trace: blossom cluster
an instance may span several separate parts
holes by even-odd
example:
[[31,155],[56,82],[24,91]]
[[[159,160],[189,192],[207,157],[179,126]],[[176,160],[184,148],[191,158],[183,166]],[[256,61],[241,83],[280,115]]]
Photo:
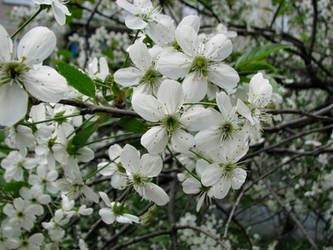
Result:
[[[177,177],[185,194],[196,195],[198,212],[206,200],[225,198],[231,189],[239,190],[246,180],[247,171],[241,161],[248,151],[250,143],[260,140],[263,122],[270,122],[264,110],[272,102],[273,88],[263,73],[255,73],[246,81],[241,81],[237,71],[228,61],[233,50],[232,39],[237,34],[227,30],[222,24],[211,34],[200,32],[200,16],[188,15],[176,26],[172,18],[161,13],[160,8],[147,0],[134,1],[133,5],[125,0],[117,0],[117,5],[125,11],[125,25],[136,33],[135,39],[127,50],[131,65],[110,72],[106,57],[91,58],[85,70],[83,61],[88,58],[81,59],[81,73],[97,85],[95,97],[84,96],[75,86],[67,86],[71,78],[49,66],[41,65],[56,48],[56,35],[48,28],[40,26],[33,28],[22,37],[16,49],[5,29],[0,25],[0,125],[8,127],[6,142],[9,152],[2,157],[1,166],[5,182],[20,185],[17,193],[9,195],[5,192],[0,204],[6,217],[1,223],[0,246],[5,249],[58,249],[66,238],[66,228],[74,218],[91,215],[96,209],[102,221],[107,224],[124,223],[141,223],[139,217],[129,209],[126,198],[112,200],[109,188],[102,186],[94,186],[94,177],[102,176],[110,180],[111,190],[134,190],[139,197],[160,206],[166,205],[170,198],[159,179],[168,157],[174,158],[182,168]],[[128,103],[149,129],[140,135],[140,145],[136,147],[129,144],[121,145],[105,140],[108,158],[97,159],[93,141],[88,141],[87,134],[80,135],[100,122],[102,118],[95,114],[81,112],[76,108],[56,103],[69,96],[91,105],[105,104],[105,106],[116,104],[100,99],[104,96],[98,85],[107,86],[110,80],[122,91],[130,89]],[[43,5],[50,5],[58,23],[62,26],[70,12],[60,1],[37,1]],[[101,28],[95,38],[91,38],[91,47],[98,47],[101,38],[109,34]],[[94,161],[96,168],[93,172],[86,167]],[[44,228],[48,233],[36,233],[37,228]],[[79,246],[83,249],[85,245],[82,235]],[[110,137],[117,138],[118,134],[114,133]]]

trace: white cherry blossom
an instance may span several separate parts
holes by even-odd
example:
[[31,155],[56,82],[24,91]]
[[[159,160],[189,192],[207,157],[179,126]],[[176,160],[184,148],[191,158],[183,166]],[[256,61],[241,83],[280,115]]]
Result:
[[102,57],[98,59],[95,56],[92,61],[88,64],[87,72],[90,77],[94,79],[99,79],[103,81],[104,81],[109,74],[109,70],[107,61],[105,57]]
[[41,5],[50,5],[53,13],[56,20],[59,25],[64,25],[66,21],[66,16],[70,16],[71,14],[65,4],[65,1],[61,0],[33,0],[34,3]]
[[157,204],[155,205],[161,206],[165,205],[169,200],[168,196],[162,188],[155,184],[151,182],[153,177],[158,176],[162,169],[162,161],[159,155],[145,154],[140,158],[140,153],[131,145],[127,144],[124,148],[120,156],[121,162],[126,171],[130,181],[133,185],[134,189],[138,192],[138,194],[147,200],[152,201]]
[[212,122],[209,128],[202,130],[196,134],[195,139],[197,148],[201,151],[205,152],[214,151],[218,148],[233,148],[235,143],[240,140],[247,138],[247,134],[242,129],[239,124],[239,120],[238,116],[236,112],[236,107],[232,105],[231,101],[229,96],[223,92],[221,92],[216,95],[216,101],[220,112],[215,110],[211,110],[211,118]]
[[207,187],[211,186],[210,193],[212,196],[218,199],[223,199],[227,194],[231,188],[235,190],[239,189],[245,181],[247,174],[245,170],[236,164],[247,152],[249,147],[247,141],[243,140],[244,141],[239,141],[232,147],[225,147],[220,151],[216,153],[213,152],[208,156],[213,160],[212,164],[208,165],[202,173],[201,180],[202,184]]
[[97,165],[97,168],[100,174],[104,176],[111,176],[111,186],[117,189],[124,189],[126,184],[127,184],[127,176],[124,169],[121,166],[120,159],[120,155],[122,151],[122,149],[120,145],[116,144],[109,147],[108,151],[108,155],[111,162],[102,162]]
[[134,85],[139,85],[139,87],[135,89],[135,93],[140,92],[148,94],[156,94],[159,87],[161,83],[162,75],[156,70],[154,62],[151,54],[147,47],[144,43],[139,40],[137,40],[134,44],[129,47],[128,51],[131,59],[135,66],[135,67],[122,68],[115,72],[114,77],[115,81],[125,87],[128,87]]
[[120,223],[126,224],[139,223],[139,219],[138,217],[124,212],[124,208],[123,205],[117,202],[111,202],[109,198],[105,192],[99,192],[100,195],[102,199],[107,207],[99,210],[99,214],[104,222],[107,224],[111,224],[116,221]]
[[28,101],[28,92],[33,96],[38,99],[45,102],[57,102],[63,97],[67,90],[67,84],[65,78],[60,75],[57,71],[50,67],[41,65],[42,62],[52,53],[56,46],[56,37],[52,31],[45,27],[39,26],[32,29],[23,36],[17,48],[17,59],[13,55],[13,44],[6,30],[0,24],[0,46],[1,50],[0,55],[0,125],[12,126],[24,117],[27,111]]
[[159,123],[159,126],[155,126],[148,130],[141,138],[141,144],[151,153],[161,153],[170,140],[170,142],[173,149],[178,152],[185,152],[190,148],[194,146],[194,139],[192,135],[184,130],[184,124],[189,123],[183,118],[181,109],[184,102],[184,97],[181,85],[177,82],[172,80],[164,80],[159,89],[157,94],[157,98],[149,95],[137,94],[132,98],[132,104],[135,111],[146,120],[152,122]]
[[177,42],[184,53],[175,50],[171,52],[169,51],[161,55],[157,63],[157,69],[164,75],[173,79],[176,79],[184,77],[183,86],[186,101],[200,101],[207,94],[208,82],[212,82],[218,86],[228,91],[233,91],[239,80],[238,74],[233,68],[222,62],[227,57],[232,53],[232,43],[224,34],[217,34],[206,41],[199,38],[198,31],[192,26],[184,24],[177,27],[175,33],[175,37]]

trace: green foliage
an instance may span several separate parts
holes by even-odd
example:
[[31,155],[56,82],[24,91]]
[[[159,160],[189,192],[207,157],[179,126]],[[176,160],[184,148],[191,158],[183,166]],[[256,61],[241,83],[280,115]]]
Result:
[[137,119],[130,117],[122,117],[118,123],[121,127],[127,131],[135,133],[143,133],[147,131],[147,126],[141,121]]
[[80,93],[90,97],[95,97],[95,85],[91,78],[87,75],[76,68],[66,63],[62,62],[60,62],[59,64],[58,62],[58,67],[59,73],[65,77],[69,85],[70,85],[80,92]]
[[270,55],[272,53],[284,48],[288,48],[289,47],[288,45],[278,44],[270,44],[259,47],[257,47],[239,57],[237,61],[235,66],[237,70],[242,70],[243,67],[249,64],[251,64],[255,61],[258,61],[263,59]]
[[242,67],[239,73],[242,74],[256,73],[257,72],[260,70],[271,70],[273,71],[278,70],[275,67],[266,62],[267,61],[261,60],[263,61],[255,61],[251,63],[244,65],[244,67]]
[[102,50],[102,54],[105,56],[106,56],[112,60],[114,60],[115,57],[113,52],[111,51],[113,50]]
[[19,197],[19,191],[22,187],[27,186],[27,183],[25,182],[11,180],[10,182],[5,183],[1,175],[1,178],[0,185],[3,192],[7,192],[11,193],[14,197]]
[[89,121],[89,122],[84,123],[83,126],[81,126],[79,130],[73,138],[72,143],[74,145],[78,148],[85,146],[90,136],[98,129],[99,125],[99,123]]
[[64,56],[65,59],[72,59],[72,54],[69,50],[63,49],[61,49],[57,51],[57,54],[60,55]]

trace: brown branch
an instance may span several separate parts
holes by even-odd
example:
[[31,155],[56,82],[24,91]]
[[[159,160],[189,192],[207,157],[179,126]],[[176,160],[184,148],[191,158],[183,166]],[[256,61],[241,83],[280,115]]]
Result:
[[242,190],[238,196],[236,202],[234,204],[230,213],[226,224],[225,227],[223,238],[226,239],[228,234],[228,229],[230,225],[232,219],[236,209],[237,208],[239,204],[241,199],[245,193],[246,191],[246,189],[242,189]]
[[64,99],[60,101],[59,102],[59,103],[72,106],[78,107],[83,109],[82,111],[81,109],[81,114],[93,114],[98,112],[111,114],[112,115],[116,117],[122,116],[126,116],[139,117],[139,115],[133,111],[128,110],[124,110],[116,108],[100,106],[79,101],[75,100],[70,100]]
[[178,250],[177,235],[177,231],[175,228],[176,224],[175,211],[175,202],[177,179],[175,173],[172,173],[172,180],[170,183],[170,193],[169,191],[170,200],[168,204],[168,221],[171,229],[170,230],[170,235],[173,249],[176,250]]
[[333,124],[332,124],[319,128],[313,129],[303,132],[299,133],[295,135],[285,139],[277,143],[270,146],[265,147],[254,152],[248,154],[244,156],[241,160],[242,161],[246,159],[250,158],[259,154],[266,151],[270,151],[272,149],[280,146],[281,145],[291,141],[295,139],[300,138],[309,134],[316,133],[314,132],[319,132],[327,130],[333,128]]

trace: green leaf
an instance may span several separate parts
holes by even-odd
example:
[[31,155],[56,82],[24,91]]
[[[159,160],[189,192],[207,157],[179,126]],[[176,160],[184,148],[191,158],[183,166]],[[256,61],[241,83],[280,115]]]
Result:
[[6,154],[7,154],[12,151],[8,146],[4,144],[0,144],[0,152]]
[[3,187],[3,191],[7,192],[11,192],[15,197],[18,197],[19,195],[19,190],[23,187],[28,185],[24,182],[19,182],[12,180],[11,181],[6,183]]
[[118,123],[121,127],[127,131],[135,133],[143,133],[147,131],[147,126],[141,121],[131,117],[122,117]]
[[90,97],[95,97],[95,87],[94,83],[90,77],[76,68],[63,62],[59,62],[61,63],[58,63],[58,69],[61,75],[63,75],[66,79],[69,85],[70,85],[83,94]]
[[246,53],[237,60],[236,65],[236,69],[240,69],[241,67],[254,61],[263,59],[270,55],[272,53],[284,48],[288,48],[289,47],[288,45],[280,44],[270,44],[252,49],[251,51]]
[[1,133],[0,134],[0,142],[3,142],[5,139],[6,138],[5,134]]
[[75,145],[76,149],[83,147],[87,142],[90,136],[98,129],[99,125],[99,123],[95,122],[88,122],[83,125],[73,138],[72,140],[72,144]]
[[255,62],[248,64],[247,64],[240,68],[240,74],[245,74],[252,73],[256,72],[260,70],[276,70],[276,68],[264,61],[255,61]]
[[106,56],[112,60],[114,60],[115,57],[112,51],[110,50],[102,50],[102,54]]
[[60,55],[64,56],[64,58],[68,59],[72,59],[72,54],[69,50],[63,49],[61,49],[57,51],[57,54]]

